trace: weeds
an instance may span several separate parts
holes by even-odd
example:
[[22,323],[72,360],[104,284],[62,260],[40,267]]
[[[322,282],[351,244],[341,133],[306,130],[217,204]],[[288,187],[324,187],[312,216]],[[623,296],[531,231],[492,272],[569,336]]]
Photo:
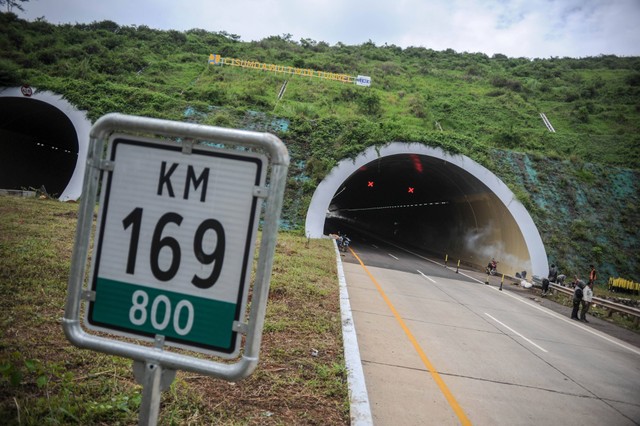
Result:
[[[75,348],[65,338],[60,322],[63,315],[71,253],[75,231],[77,205],[48,200],[28,199],[3,196],[0,200],[0,357],[0,417],[6,425],[92,424],[129,425],[137,422],[143,388],[133,380],[131,360]],[[169,390],[162,394],[160,424],[208,424],[231,425],[311,423],[316,424],[347,424],[349,407],[342,349],[339,296],[334,253],[329,241],[308,241],[301,235],[281,233],[277,245],[259,365],[253,375],[241,382],[233,383],[180,371]]]

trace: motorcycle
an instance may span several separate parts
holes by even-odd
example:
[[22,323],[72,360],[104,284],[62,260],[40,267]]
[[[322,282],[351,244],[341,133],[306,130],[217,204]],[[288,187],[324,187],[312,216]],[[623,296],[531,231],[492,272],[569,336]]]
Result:
[[345,252],[346,252],[349,246],[351,240],[345,235],[341,237],[338,242],[338,247],[340,251]]
[[494,260],[492,260],[487,266],[485,269],[486,273],[493,276],[497,274],[497,264],[498,262]]

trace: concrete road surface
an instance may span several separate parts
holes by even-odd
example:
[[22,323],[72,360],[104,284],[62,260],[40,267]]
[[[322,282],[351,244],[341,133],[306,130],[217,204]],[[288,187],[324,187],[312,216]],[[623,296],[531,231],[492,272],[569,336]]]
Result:
[[499,292],[497,282],[487,285],[391,246],[356,240],[352,245],[353,250],[342,258],[374,425],[450,425],[463,424],[488,425],[640,425],[640,348],[599,331],[594,318],[590,324],[580,323],[507,289]]

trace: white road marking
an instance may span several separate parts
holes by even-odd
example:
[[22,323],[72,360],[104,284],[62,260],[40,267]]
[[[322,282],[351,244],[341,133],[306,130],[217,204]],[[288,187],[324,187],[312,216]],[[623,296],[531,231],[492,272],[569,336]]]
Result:
[[434,283],[436,283],[436,281],[431,278],[427,276],[419,270],[416,271],[420,274],[420,275]]
[[399,258],[393,255],[388,253],[388,255],[396,260],[399,260]]
[[505,324],[495,318],[486,312],[485,315],[486,315],[501,325],[520,337],[539,349],[544,352],[547,353],[548,351],[543,348],[524,336],[511,328]]
[[[501,294],[511,297],[516,300],[549,315],[581,329],[629,351],[637,355],[640,355],[640,351],[615,339],[609,338],[607,335],[584,326],[580,323],[569,319],[554,312],[547,308],[545,308],[532,304],[518,296],[513,295],[508,292],[500,291]],[[389,244],[395,246],[395,247],[422,259],[438,265],[443,266],[448,269],[445,265],[427,258],[411,251],[395,245],[393,243],[387,242]],[[458,273],[481,284],[484,284],[484,282],[468,275],[462,272]],[[494,290],[498,292],[498,288],[491,286],[486,286]]]
[[[609,337],[604,334],[593,329],[582,325],[582,324],[576,321],[560,315],[548,309],[529,302],[521,297],[513,295],[508,292],[499,292],[529,306],[574,326],[616,345],[632,352],[640,356],[640,351],[634,348]],[[497,291],[499,290],[494,287],[490,287]]]
[[[550,316],[554,317],[594,335],[603,339],[609,342],[632,352],[635,354],[640,355],[640,351],[632,347],[614,339],[610,338],[606,335],[591,328],[584,326],[580,323],[569,319],[552,311],[548,308],[539,306],[528,301],[518,296],[506,292],[500,291],[501,294],[512,298],[530,307],[538,310]],[[482,281],[461,272],[459,273],[481,284],[485,284]],[[498,292],[500,290],[493,286],[486,286]]]
[[376,244],[371,244],[372,247],[376,249],[378,249],[378,246],[374,245]]

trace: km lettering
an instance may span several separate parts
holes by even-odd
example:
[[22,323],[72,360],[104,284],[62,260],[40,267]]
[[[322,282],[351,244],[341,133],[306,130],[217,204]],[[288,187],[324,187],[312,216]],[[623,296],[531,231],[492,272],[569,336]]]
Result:
[[[198,177],[192,165],[188,165],[184,186],[183,197],[186,201],[188,199],[192,185],[195,192],[202,185],[200,192],[200,201],[205,203],[209,174],[209,168],[204,168]],[[163,161],[161,167],[157,190],[157,195],[162,196],[165,188],[169,197],[175,198],[172,181],[171,179],[173,174],[179,166],[179,163],[173,163],[168,167],[167,162]]]

